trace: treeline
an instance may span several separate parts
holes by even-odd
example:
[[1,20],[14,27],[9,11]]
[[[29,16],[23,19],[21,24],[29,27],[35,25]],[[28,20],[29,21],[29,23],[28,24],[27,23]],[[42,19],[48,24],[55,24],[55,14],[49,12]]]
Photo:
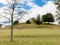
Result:
[[26,24],[31,24],[32,22],[32,20],[35,24],[39,25],[43,23],[44,21],[46,23],[47,21],[47,24],[50,24],[50,22],[54,22],[54,18],[52,14],[50,13],[46,13],[48,14],[43,15],[41,19],[40,15],[37,16],[37,18],[34,18],[26,21]]

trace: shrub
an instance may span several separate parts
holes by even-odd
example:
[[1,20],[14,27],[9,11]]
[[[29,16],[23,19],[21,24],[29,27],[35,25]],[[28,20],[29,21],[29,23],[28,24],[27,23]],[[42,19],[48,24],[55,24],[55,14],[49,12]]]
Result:
[[27,19],[26,24],[31,24],[30,20],[28,20]]

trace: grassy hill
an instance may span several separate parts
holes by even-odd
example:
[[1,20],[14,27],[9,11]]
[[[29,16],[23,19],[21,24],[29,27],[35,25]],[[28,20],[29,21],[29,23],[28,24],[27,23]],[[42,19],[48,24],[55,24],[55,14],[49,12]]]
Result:
[[10,42],[10,27],[5,27],[7,28],[0,29],[0,45],[60,45],[60,26],[56,25],[38,25],[40,26],[33,24],[17,24],[19,25],[14,25],[14,29],[13,36],[14,34],[13,38],[13,42]]

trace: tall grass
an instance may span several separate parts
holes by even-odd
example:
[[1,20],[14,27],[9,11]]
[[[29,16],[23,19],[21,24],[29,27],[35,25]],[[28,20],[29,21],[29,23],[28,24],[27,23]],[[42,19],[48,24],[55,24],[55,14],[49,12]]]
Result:
[[[16,28],[14,27],[14,32],[13,33],[14,36],[13,36],[13,42],[10,42],[10,29],[7,29],[8,28],[0,29],[0,45],[60,45],[60,26],[56,26],[56,25],[40,25],[39,28],[35,25],[32,26],[31,24],[30,26],[26,25],[26,26],[29,26],[25,28],[23,28],[24,27],[24,25],[21,26],[19,27],[19,25]],[[33,27],[32,29],[31,27]],[[28,28],[28,27],[30,27]]]

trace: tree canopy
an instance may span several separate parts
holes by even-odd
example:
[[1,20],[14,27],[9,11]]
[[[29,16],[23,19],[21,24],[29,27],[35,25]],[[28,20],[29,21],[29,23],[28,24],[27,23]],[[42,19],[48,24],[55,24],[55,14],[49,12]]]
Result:
[[35,23],[38,25],[40,25],[42,23],[40,18],[40,14],[39,16],[38,14],[37,19],[35,19]]
[[54,18],[52,14],[50,13],[48,13],[42,16],[43,23],[44,22],[48,22],[49,25],[49,22],[54,22]]

